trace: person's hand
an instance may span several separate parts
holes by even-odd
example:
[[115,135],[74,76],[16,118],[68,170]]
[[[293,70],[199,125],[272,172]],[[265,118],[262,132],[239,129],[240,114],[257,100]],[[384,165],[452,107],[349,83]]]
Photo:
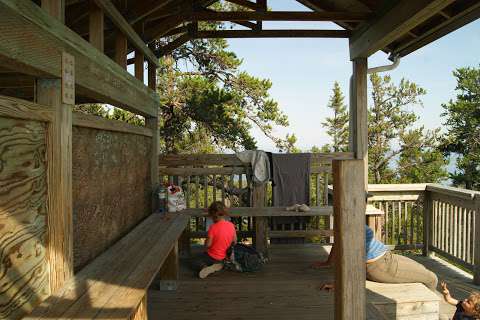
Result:
[[310,266],[310,268],[315,269],[323,268],[325,267],[329,267],[330,265],[329,261],[317,261],[313,263]]
[[330,283],[326,283],[321,285],[320,285],[319,289],[322,290],[329,292],[327,291],[333,291],[334,289],[334,284]]
[[442,293],[444,296],[445,297],[449,297],[450,295],[450,293],[446,283],[443,280],[441,283]]

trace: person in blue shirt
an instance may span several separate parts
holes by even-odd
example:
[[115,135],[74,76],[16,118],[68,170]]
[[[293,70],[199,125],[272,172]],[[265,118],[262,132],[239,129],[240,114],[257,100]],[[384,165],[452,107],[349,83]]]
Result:
[[[435,292],[438,283],[438,279],[436,275],[421,264],[407,257],[393,253],[381,242],[375,239],[373,230],[367,225],[365,226],[366,238],[365,248],[366,250],[366,276],[368,280],[384,283],[413,283],[417,282],[422,283]],[[332,265],[334,261],[335,251],[334,245],[327,260],[323,262],[316,262],[311,266],[315,268]],[[327,284],[321,287],[326,290],[334,288],[332,284]]]

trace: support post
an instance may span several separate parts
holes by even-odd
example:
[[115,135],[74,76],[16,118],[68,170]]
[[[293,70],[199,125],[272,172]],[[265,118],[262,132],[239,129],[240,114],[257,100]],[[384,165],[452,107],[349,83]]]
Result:
[[[267,217],[255,217],[255,242],[254,244],[257,252],[262,253],[266,258],[268,255],[268,224]],[[252,207],[265,207],[265,184],[259,185],[254,184],[253,188],[252,199]]]
[[[134,63],[135,77],[143,83],[144,81],[144,66],[145,56],[142,50],[138,49],[135,50]],[[143,36],[144,30],[144,24],[142,23],[138,23],[135,28],[137,33],[141,36]]]
[[153,90],[156,91],[156,67],[153,63],[149,62],[148,65],[148,87]]
[[89,13],[89,42],[96,48],[101,52],[104,52],[104,14],[102,10],[97,5],[93,0],[90,0],[89,7],[90,12]]
[[474,249],[474,282],[476,285],[480,285],[480,194],[476,193],[474,198],[475,204],[475,224]]
[[[366,58],[358,58],[353,61],[353,73],[350,86],[351,86],[350,95],[350,109],[349,113],[350,117],[349,124],[349,133],[350,151],[354,153],[356,159],[368,159],[368,117],[367,94],[367,72],[368,66]],[[366,178],[368,182],[368,175]]]
[[179,275],[179,264],[178,245],[178,241],[176,241],[169,255],[165,261],[160,271],[160,278],[159,285],[160,291],[173,291],[177,290]]
[[128,48],[127,44],[127,40],[126,36],[119,31],[118,30],[116,36],[115,41],[115,62],[125,69],[127,68],[127,52]]
[[351,319],[362,320],[366,319],[366,290],[365,285],[366,281],[365,268],[365,225],[366,195],[364,180],[364,160],[335,160],[333,164],[334,190],[334,211],[335,219],[334,232],[336,253],[335,288],[335,320],[347,320]]
[[[75,103],[75,91],[74,57],[65,53],[62,56],[62,79],[36,79],[36,99],[38,103],[51,106],[54,110],[54,116],[47,129],[47,162],[48,170],[47,174],[48,196],[47,231],[47,254],[50,272],[49,284],[51,293],[55,291],[73,276],[73,229],[72,206],[72,110]],[[42,0],[42,8],[55,18],[64,21],[64,1],[52,0]]]
[[432,235],[432,225],[433,205],[431,196],[431,192],[427,190],[424,191],[423,215],[423,244],[422,255],[427,257],[431,254],[429,248],[431,243]]

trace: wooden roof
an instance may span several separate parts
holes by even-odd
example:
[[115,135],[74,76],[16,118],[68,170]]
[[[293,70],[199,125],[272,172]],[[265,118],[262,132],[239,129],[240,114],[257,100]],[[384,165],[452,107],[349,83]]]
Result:
[[[350,38],[352,58],[369,55],[380,49],[390,54],[404,56],[480,17],[480,0],[406,0],[400,1],[386,0],[296,0],[306,7],[305,12],[265,12],[266,0],[258,0],[257,3],[247,0],[228,0],[243,7],[246,12],[232,13],[218,13],[208,8],[216,0],[110,0],[130,25],[139,32],[146,43],[151,43],[157,40],[165,40],[163,47],[157,47],[153,50],[157,56],[165,54],[193,38],[216,37],[235,38],[258,37],[337,37]],[[89,0],[66,0],[66,25],[84,37],[88,38],[89,14]],[[328,21],[335,22],[346,31],[316,30],[263,30],[261,20],[290,21]],[[243,29],[213,32],[205,32],[197,28],[197,22],[206,20],[233,21]],[[105,12],[109,19],[105,23],[105,53],[113,55],[115,22],[112,23],[111,14]],[[96,3],[108,3],[108,0],[95,0]],[[139,30],[143,24],[143,32]]]

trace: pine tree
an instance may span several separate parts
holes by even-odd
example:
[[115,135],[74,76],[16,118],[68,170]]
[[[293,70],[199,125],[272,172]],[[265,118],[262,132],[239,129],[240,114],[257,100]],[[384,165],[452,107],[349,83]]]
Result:
[[349,141],[349,117],[347,107],[344,102],[344,97],[339,86],[338,82],[335,82],[332,92],[333,92],[327,107],[333,110],[333,117],[329,118],[326,118],[326,121],[322,123],[322,127],[327,128],[327,134],[331,137],[333,145],[329,146],[330,151],[337,152],[346,152],[348,149]]
[[457,156],[456,161],[456,170],[451,176],[454,185],[458,186],[462,186],[468,189],[480,190],[480,65],[479,68],[460,68],[454,71],[453,73],[457,81],[456,91],[458,92],[455,100],[441,106],[446,110],[442,115],[446,117],[445,125],[448,131],[444,141],[443,141],[441,150],[450,155],[453,154]]
[[370,79],[372,86],[372,98],[373,104],[369,109],[368,121],[369,165],[369,179],[371,183],[390,183],[401,182],[408,183],[431,182],[438,182],[446,176],[445,161],[437,149],[439,143],[438,130],[426,131],[423,127],[419,128],[414,127],[418,118],[414,111],[407,109],[413,107],[417,107],[422,105],[420,97],[426,93],[424,89],[407,80],[402,79],[398,86],[393,83],[390,76],[386,75],[382,77],[376,74],[371,74]]

